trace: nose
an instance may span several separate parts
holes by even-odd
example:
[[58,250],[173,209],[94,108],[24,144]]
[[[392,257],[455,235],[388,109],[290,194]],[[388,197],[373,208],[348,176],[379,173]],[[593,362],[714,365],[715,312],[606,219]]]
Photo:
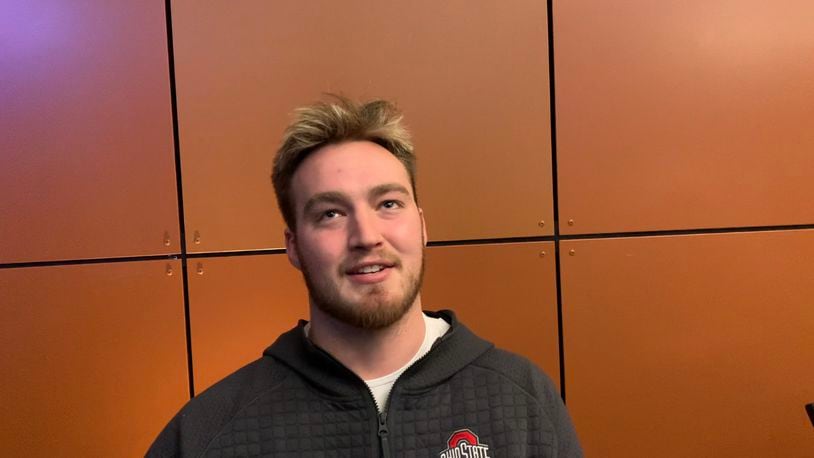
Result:
[[368,250],[380,246],[383,242],[383,237],[375,213],[372,211],[361,210],[354,213],[351,219],[348,242],[351,249],[364,249]]

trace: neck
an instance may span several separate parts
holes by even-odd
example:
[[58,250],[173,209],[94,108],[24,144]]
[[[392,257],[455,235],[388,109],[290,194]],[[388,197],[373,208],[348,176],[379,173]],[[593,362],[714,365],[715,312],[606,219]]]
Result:
[[315,344],[323,349],[364,380],[368,380],[384,376],[393,372],[405,365],[415,354],[423,342],[425,329],[419,297],[403,317],[388,327],[374,330],[356,328],[339,321],[311,305],[311,324],[309,337]]

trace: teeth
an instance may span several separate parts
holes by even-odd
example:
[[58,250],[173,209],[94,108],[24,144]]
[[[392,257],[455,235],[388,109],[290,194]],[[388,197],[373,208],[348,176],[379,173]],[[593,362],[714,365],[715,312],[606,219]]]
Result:
[[369,265],[371,266],[366,266],[358,270],[359,271],[356,272],[365,274],[368,273],[374,273],[380,271],[384,269],[384,266],[380,265]]

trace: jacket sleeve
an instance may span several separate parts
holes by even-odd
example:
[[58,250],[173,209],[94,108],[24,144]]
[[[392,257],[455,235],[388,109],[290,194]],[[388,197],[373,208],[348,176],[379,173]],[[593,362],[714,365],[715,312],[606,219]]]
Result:
[[180,437],[179,418],[177,416],[168,423],[155,440],[144,456],[150,458],[163,458],[178,457],[182,456],[180,446]]
[[535,366],[529,363],[533,372],[534,383],[536,393],[544,408],[549,415],[554,427],[556,435],[556,449],[558,458],[580,458],[584,457],[576,432],[569,414],[556,387],[547,375]]
[[546,374],[534,364],[524,357],[501,349],[496,348],[479,357],[479,364],[498,371],[511,380],[525,391],[537,402],[539,407],[548,419],[554,432],[554,458],[580,458],[584,456],[572,421],[556,386]]
[[159,434],[145,456],[150,458],[187,457],[198,457],[205,453],[207,448],[240,409],[253,401],[262,393],[272,390],[286,376],[276,369],[271,358],[262,358],[245,366],[190,400]]

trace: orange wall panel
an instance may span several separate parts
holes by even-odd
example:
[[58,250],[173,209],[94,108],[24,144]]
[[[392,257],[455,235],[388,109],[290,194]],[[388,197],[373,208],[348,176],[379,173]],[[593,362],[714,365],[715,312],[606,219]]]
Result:
[[282,333],[294,327],[300,319],[308,319],[308,302],[306,290],[300,272],[290,265],[285,254],[190,259],[189,277],[190,314],[195,391],[199,393],[214,383],[248,363],[262,356],[262,352]]
[[814,222],[814,69],[809,58],[814,52],[813,2],[805,0],[762,1],[686,0],[610,2],[575,0],[554,2],[558,182],[560,217],[563,234],[702,228],[810,224]]
[[[413,134],[419,161],[418,192],[433,242],[554,235],[552,181],[557,173],[561,234],[814,224],[814,68],[805,57],[813,53],[812,2],[705,1],[553,1],[556,68],[558,170],[552,172],[546,1],[470,2],[259,1],[208,3],[178,0],[171,3],[188,252],[220,254],[187,259],[193,368],[196,393],[254,359],[283,332],[308,316],[307,293],[300,274],[282,254],[231,256],[228,251],[282,247],[282,228],[269,177],[272,158],[292,110],[332,92],[359,98],[385,97],[398,103]],[[568,405],[588,457],[776,456],[809,457],[814,443],[803,405],[814,400],[814,264],[814,230],[561,241],[564,343]],[[165,2],[44,2],[0,2],[0,264],[180,253],[165,9]],[[11,420],[0,421],[0,456],[139,456],[189,396],[181,260],[0,268],[0,399]],[[479,335],[534,361],[560,385],[554,242],[437,245],[427,249],[424,309],[452,308]]]
[[0,270],[0,365],[3,375],[0,379],[0,396],[5,414],[0,424],[0,453],[4,456],[138,456],[143,454],[164,425],[188,398],[181,269],[179,261],[152,261]]
[[81,3],[50,1],[0,3],[0,69],[0,263],[159,254],[179,252],[179,240],[164,2],[108,2],[99,0]]
[[556,267],[553,242],[477,245],[434,247],[427,249],[425,283],[422,295],[423,307],[428,310],[453,309],[461,320],[475,332],[498,346],[520,354],[530,359],[541,367],[559,387],[559,354],[556,291]]
[[199,232],[200,242],[189,247],[196,252],[282,247],[282,227],[269,179],[271,160],[293,108],[318,100],[324,92],[342,93],[355,98],[386,97],[401,105],[414,135],[419,163],[419,195],[429,220],[435,225],[430,237],[435,240],[544,235],[553,233],[546,20],[545,2],[527,0],[508,3],[434,2],[267,2],[258,0],[234,3],[173,2],[173,23],[186,219],[189,241]]
[[803,406],[814,400],[814,313],[811,299],[814,295],[814,231],[798,231],[567,241],[560,242],[565,254],[562,258],[563,320],[568,405],[588,456],[615,457],[647,456],[670,457],[706,456],[737,457],[810,457],[814,446],[814,436]]

